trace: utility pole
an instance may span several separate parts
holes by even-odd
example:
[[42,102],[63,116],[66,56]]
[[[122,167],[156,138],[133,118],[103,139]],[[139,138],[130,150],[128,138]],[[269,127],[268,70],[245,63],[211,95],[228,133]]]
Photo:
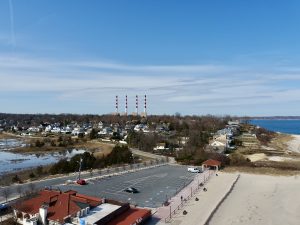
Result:
[[80,164],[78,174],[78,180],[80,180],[80,176],[82,164],[82,160],[83,161],[81,157],[79,163]]

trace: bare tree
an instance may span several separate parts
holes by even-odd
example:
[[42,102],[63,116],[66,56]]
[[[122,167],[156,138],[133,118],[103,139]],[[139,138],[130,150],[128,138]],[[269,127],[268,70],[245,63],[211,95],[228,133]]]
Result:
[[16,190],[19,195],[19,197],[21,197],[23,192],[23,186],[22,185],[18,185],[16,188]]
[[4,197],[6,200],[7,203],[8,199],[8,198],[11,194],[11,189],[10,191],[9,187],[6,187],[2,189],[1,193],[2,197]]

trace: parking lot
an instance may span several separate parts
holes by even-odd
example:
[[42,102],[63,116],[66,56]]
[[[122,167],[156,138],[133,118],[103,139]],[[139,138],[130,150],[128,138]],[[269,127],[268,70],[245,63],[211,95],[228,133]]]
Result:
[[[186,166],[179,166],[166,165],[158,167],[137,171],[132,173],[128,173],[116,176],[101,178],[96,178],[88,181],[88,184],[80,186],[75,184],[63,185],[59,185],[59,188],[63,190],[73,189],[83,194],[100,197],[101,198],[107,198],[138,205],[139,206],[144,207],[155,208],[161,206],[164,201],[173,196],[186,185],[192,181],[195,176],[195,174],[188,172]],[[133,187],[138,189],[140,193],[128,193],[123,190],[129,187]]]

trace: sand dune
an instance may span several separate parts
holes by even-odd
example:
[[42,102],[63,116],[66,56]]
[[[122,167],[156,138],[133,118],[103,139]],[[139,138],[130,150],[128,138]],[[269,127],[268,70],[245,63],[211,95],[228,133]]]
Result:
[[293,139],[287,143],[288,145],[288,149],[291,151],[295,152],[300,153],[300,135],[292,135]]

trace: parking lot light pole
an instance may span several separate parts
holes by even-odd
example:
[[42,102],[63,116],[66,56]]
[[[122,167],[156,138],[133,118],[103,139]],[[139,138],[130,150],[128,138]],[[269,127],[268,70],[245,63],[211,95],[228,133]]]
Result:
[[134,165],[135,163],[135,161],[134,154],[132,154],[133,162]]

